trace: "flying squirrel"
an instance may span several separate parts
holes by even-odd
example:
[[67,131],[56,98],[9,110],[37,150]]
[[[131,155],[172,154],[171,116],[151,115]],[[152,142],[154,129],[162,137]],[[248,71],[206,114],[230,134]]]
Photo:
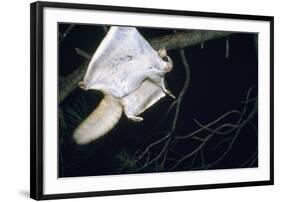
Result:
[[171,59],[167,54],[166,49],[162,48],[156,52],[138,31],[135,27],[126,27],[112,26],[104,38],[94,54],[89,64],[85,75],[83,79],[79,84],[82,89],[87,90],[93,89],[100,91],[105,95],[98,106],[74,131],[73,137],[76,143],[82,145],[89,143],[101,137],[110,131],[118,122],[124,112],[128,119],[137,122],[143,121],[143,117],[137,116],[150,107],[167,94],[174,98],[174,96],[170,91],[166,89],[164,78],[165,74],[171,71],[173,67],[173,63]]

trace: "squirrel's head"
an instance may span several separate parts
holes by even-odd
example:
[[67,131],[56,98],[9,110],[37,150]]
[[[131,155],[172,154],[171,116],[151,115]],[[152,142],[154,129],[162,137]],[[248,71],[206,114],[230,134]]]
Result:
[[161,70],[165,73],[169,72],[171,71],[173,67],[173,63],[171,58],[167,55],[167,50],[164,48],[160,48],[158,51],[158,56],[161,58],[162,62],[161,60],[162,65],[161,66]]

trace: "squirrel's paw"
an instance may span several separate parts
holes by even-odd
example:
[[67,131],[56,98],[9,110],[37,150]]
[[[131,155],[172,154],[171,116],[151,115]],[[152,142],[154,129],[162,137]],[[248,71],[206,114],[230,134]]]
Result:
[[172,92],[168,90],[167,89],[165,93],[174,99],[176,99],[176,97],[171,93]]
[[86,87],[83,81],[80,81],[78,84],[79,88],[84,89],[82,90],[86,90]]
[[140,122],[144,120],[143,119],[142,117],[132,116],[128,116],[129,119],[136,122]]

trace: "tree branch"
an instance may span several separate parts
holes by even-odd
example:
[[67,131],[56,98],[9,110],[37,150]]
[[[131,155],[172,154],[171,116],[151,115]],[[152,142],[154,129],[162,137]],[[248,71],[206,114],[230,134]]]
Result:
[[[181,32],[174,34],[158,37],[148,40],[152,47],[157,50],[161,48],[166,48],[167,50],[171,50],[180,49],[196,45],[209,40],[220,38],[233,34],[232,32],[214,31],[196,31],[192,32]],[[91,56],[81,50],[76,48],[76,52],[87,60],[87,61],[78,67],[75,71],[65,78],[59,88],[60,91],[59,96],[59,102],[62,102],[71,92],[77,88],[78,82],[82,80],[84,74],[85,74],[88,63]]]
[[88,63],[88,62],[89,61],[85,62],[76,69],[78,70],[76,70],[68,76],[66,77],[65,78],[59,87],[59,102],[62,102],[73,90],[77,88],[79,82],[83,79],[83,75],[85,74]]
[[[166,135],[156,140],[146,140],[145,145],[140,147],[133,155],[132,158],[135,162],[134,172],[150,169],[153,165],[157,165],[156,171],[160,171],[164,169],[171,171],[177,170],[179,166],[194,170],[205,169],[213,167],[223,160],[230,152],[242,129],[248,126],[253,128],[256,135],[257,130],[252,121],[257,112],[257,105],[258,101],[256,96],[252,96],[254,87],[250,87],[248,91],[245,100],[243,99],[241,110],[232,110],[220,116],[215,120],[206,124],[202,124],[194,118],[194,120],[200,128],[186,135],[182,135],[176,134],[173,125],[177,119],[176,110],[174,113],[170,131],[155,132]],[[211,162],[206,161],[203,153],[208,152],[219,153],[215,150],[223,143],[227,143],[226,149],[219,156],[219,157]],[[180,153],[175,149],[184,141],[191,141],[195,139],[199,141],[195,148],[190,149],[186,149],[187,153],[183,154],[183,149]],[[248,164],[250,166],[256,162],[257,156],[257,152],[255,152],[246,161],[241,164],[241,168]],[[207,144],[212,146],[211,139],[216,136],[221,138],[210,151],[210,149],[205,150]],[[193,166],[198,155],[200,155],[201,163],[200,165]],[[171,142],[173,137],[175,142]],[[184,59],[184,54],[181,55]],[[187,165],[190,161],[190,166]],[[251,111],[248,110],[252,107]],[[153,134],[148,136],[154,136]],[[170,161],[173,161],[171,165]],[[237,116],[237,118],[233,118]]]
[[195,31],[193,32],[181,32],[174,34],[159,37],[149,40],[148,41],[153,48],[157,50],[164,47],[168,50],[172,50],[185,48],[188,47],[195,45],[200,44],[203,42],[210,40],[224,37],[228,36],[234,32],[213,31]]

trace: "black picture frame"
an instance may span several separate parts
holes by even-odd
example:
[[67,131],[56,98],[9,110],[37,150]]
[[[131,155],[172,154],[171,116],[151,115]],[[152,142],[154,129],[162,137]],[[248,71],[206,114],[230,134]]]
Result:
[[[200,12],[177,10],[151,9],[145,8],[140,8],[113,6],[108,6],[70,3],[44,2],[36,2],[31,4],[30,11],[31,11],[30,26],[30,44],[31,50],[30,54],[31,68],[30,74],[31,78],[30,82],[31,86],[31,91],[30,114],[31,118],[30,145],[30,194],[31,198],[38,200],[86,197],[128,194],[146,193],[161,192],[180,191],[204,189],[252,186],[267,185],[273,185],[274,181],[274,139],[273,134],[274,122],[273,120],[274,116],[273,112],[274,100],[273,72],[274,60],[274,17],[270,16],[247,15],[205,12]],[[177,15],[182,16],[188,16],[233,19],[245,20],[266,21],[270,23],[270,97],[270,123],[270,180],[233,183],[208,184],[200,185],[177,186],[171,187],[161,187],[137,189],[102,191],[71,193],[61,193],[46,195],[43,191],[43,130],[44,126],[43,119],[43,106],[45,102],[43,95],[43,44],[44,40],[43,35],[43,28],[44,18],[43,11],[46,7],[51,8],[90,10],[113,11],[118,11],[134,13],[159,14],[163,14],[169,16]]]

